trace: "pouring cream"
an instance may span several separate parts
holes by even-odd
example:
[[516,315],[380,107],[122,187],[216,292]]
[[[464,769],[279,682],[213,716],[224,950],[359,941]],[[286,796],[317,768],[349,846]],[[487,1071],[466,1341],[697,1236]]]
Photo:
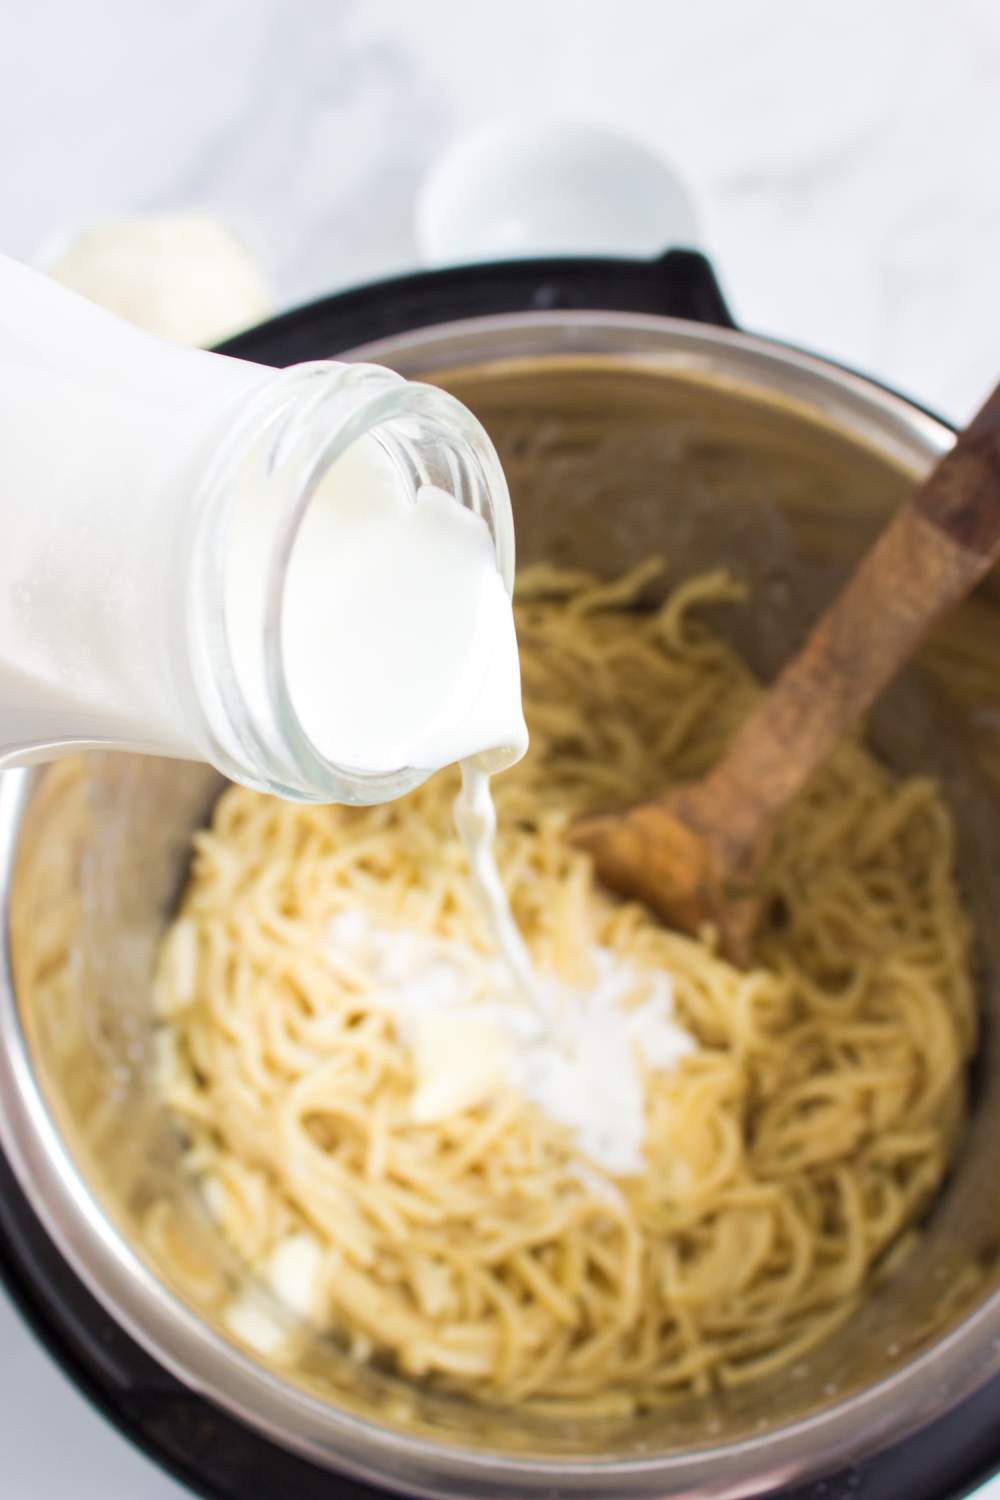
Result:
[[[462,765],[456,824],[501,962],[491,1014],[466,1006],[461,983],[449,1004],[441,964],[409,986],[399,1022],[410,1034],[419,1081],[415,1114],[426,1120],[468,1105],[505,1078],[577,1132],[589,1156],[617,1171],[635,1170],[641,1160],[642,1092],[636,1049],[648,1060],[686,1045],[671,1029],[668,995],[642,976],[619,974],[595,951],[594,994],[573,996],[551,975],[537,976],[496,866],[490,775],[518,761],[528,746],[512,607],[513,537],[506,483],[489,440],[469,413],[450,397],[373,367],[320,363],[282,372],[162,342],[12,262],[0,260],[0,397],[9,416],[0,468],[9,544],[0,557],[0,682],[8,714],[0,764],[20,764],[91,745],[210,760],[235,780],[300,800],[375,802],[399,795],[445,765]],[[649,997],[633,1024],[618,1002],[637,987]]]

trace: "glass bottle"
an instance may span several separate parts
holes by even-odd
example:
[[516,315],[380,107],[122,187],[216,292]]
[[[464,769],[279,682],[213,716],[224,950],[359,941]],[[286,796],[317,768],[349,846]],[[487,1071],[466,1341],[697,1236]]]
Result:
[[478,421],[449,394],[371,365],[316,362],[278,370],[162,343],[20,265],[0,258],[0,518],[0,766],[23,765],[82,748],[114,748],[210,761],[232,779],[297,800],[367,803],[394,798],[417,784],[434,768],[401,767],[371,773],[325,760],[304,730],[288,688],[281,619],[294,543],[318,489],[347,451],[366,444],[414,501],[421,486],[435,485],[484,519],[508,593],[513,580],[513,532],[508,491],[496,453]]

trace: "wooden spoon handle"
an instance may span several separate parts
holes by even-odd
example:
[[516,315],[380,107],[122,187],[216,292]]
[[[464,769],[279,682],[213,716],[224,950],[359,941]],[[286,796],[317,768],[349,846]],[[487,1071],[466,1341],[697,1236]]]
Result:
[[855,724],[940,615],[969,592],[1000,554],[1000,385],[950,451],[880,535],[862,563],[734,739],[726,755],[695,793],[715,827],[728,827],[730,847],[740,845],[748,859],[770,823]]

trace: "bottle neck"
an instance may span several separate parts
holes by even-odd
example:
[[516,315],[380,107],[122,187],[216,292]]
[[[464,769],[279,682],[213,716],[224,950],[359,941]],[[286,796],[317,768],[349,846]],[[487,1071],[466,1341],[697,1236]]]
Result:
[[[341,593],[355,586],[342,548],[358,544],[357,507],[416,506],[428,494],[446,511],[460,506],[475,519],[456,540],[453,515],[445,540],[455,546],[454,570],[483,565],[482,546],[509,595],[513,577],[513,532],[507,487],[495,451],[481,426],[461,404],[441,390],[413,383],[381,367],[319,362],[282,370],[238,401],[193,493],[186,566],[178,570],[185,641],[181,689],[201,754],[238,782],[297,800],[364,804],[388,800],[417,786],[437,764],[347,764],[316,739],[315,699],[340,682],[348,652],[359,676],[368,661],[401,700],[423,662],[401,682],[396,661],[381,672],[371,635],[391,628],[406,632],[397,654],[416,647],[424,617],[442,601],[424,597],[409,572],[439,544],[433,528],[405,534],[403,552],[382,562],[368,547],[363,565],[370,574],[358,599],[358,617],[324,607],[323,573]],[[437,569],[433,575],[453,599],[452,622],[432,638],[437,651],[478,626],[481,602],[470,594],[467,609],[458,600],[463,577]],[[431,671],[426,696],[415,695],[408,710],[413,744],[434,742],[421,730],[462,705],[437,703]],[[374,619],[363,619],[370,592],[395,580],[396,593],[409,588],[415,603],[408,618],[391,590]],[[367,711],[346,699],[345,714],[379,710],[380,683],[374,683]],[[507,721],[521,718],[517,682],[508,693]],[[462,746],[472,752],[496,749],[494,742]],[[289,610],[299,621],[298,635],[289,636]],[[491,722],[487,736],[505,733]],[[311,634],[316,649],[302,654]]]

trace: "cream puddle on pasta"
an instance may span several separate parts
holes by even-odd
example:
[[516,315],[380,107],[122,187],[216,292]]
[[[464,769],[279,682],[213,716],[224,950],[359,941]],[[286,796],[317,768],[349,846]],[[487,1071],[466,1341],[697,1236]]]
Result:
[[[655,610],[632,607],[660,566],[653,560],[613,584],[541,568],[519,578],[516,612],[530,750],[494,780],[497,867],[523,952],[504,965],[452,819],[459,773],[444,771],[399,802],[371,808],[297,806],[231,787],[198,837],[187,892],[161,952],[157,982],[164,1092],[185,1137],[187,1164],[223,1234],[282,1305],[364,1357],[486,1403],[535,1402],[568,1413],[622,1413],[749,1380],[797,1359],[852,1312],[873,1274],[905,1241],[944,1176],[961,1124],[975,1025],[969,930],[954,883],[952,819],[933,781],[894,776],[858,740],[845,743],[789,812],[766,874],[768,906],[751,969],[738,972],[704,944],[665,929],[644,909],[606,895],[563,832],[579,813],[625,804],[706,770],[760,691],[744,664],[703,622],[702,605],[740,607],[740,590],[721,573],[682,581]],[[285,1321],[242,1297],[223,1309],[231,1332],[258,1354],[282,1360],[293,1337]]]

